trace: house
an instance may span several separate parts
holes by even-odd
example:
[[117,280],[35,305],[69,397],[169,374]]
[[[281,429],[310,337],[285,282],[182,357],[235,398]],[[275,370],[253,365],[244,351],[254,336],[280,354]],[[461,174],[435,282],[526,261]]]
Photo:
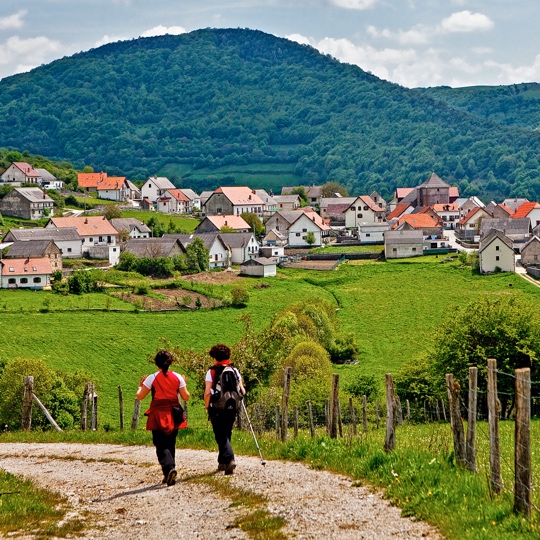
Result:
[[105,177],[97,185],[96,189],[98,194],[98,198],[120,202],[124,202],[132,200],[132,188],[125,177]]
[[197,233],[195,234],[165,234],[162,238],[175,238],[179,240],[185,250],[196,238],[200,238],[203,242],[204,246],[209,250],[209,269],[222,268],[227,268],[230,264],[231,254],[227,246],[222,239],[220,234],[216,233]]
[[201,233],[211,233],[220,232],[222,228],[226,227],[232,229],[236,232],[251,232],[251,227],[241,216],[233,215],[215,215],[211,216],[207,216],[199,223],[194,232],[198,234]]
[[97,192],[97,188],[98,184],[107,178],[107,172],[101,172],[99,173],[78,173],[78,187],[90,191]]
[[143,198],[140,203],[140,208],[143,210],[149,211],[153,211],[155,210],[154,205],[154,203],[147,197]]
[[437,215],[441,220],[445,229],[449,229],[453,230],[455,228],[455,224],[459,221],[459,205],[455,203],[449,203],[447,204],[436,204],[431,207]]
[[169,214],[187,214],[191,210],[189,210],[191,202],[189,198],[184,194],[182,190],[174,188],[176,189],[167,189],[156,201],[156,211]]
[[377,244],[384,243],[385,234],[390,228],[390,224],[386,222],[376,223],[360,224],[358,227],[358,238],[361,244]]
[[461,240],[474,241],[476,237],[480,235],[480,224],[483,219],[492,217],[482,207],[475,207],[462,218],[460,220],[456,225],[455,229],[457,238]]
[[[82,252],[96,258],[103,258],[102,254],[104,250],[95,250],[94,247],[111,247],[116,245],[116,239],[118,232],[104,216],[80,216],[76,217],[64,217],[52,218],[46,223],[46,228],[52,229],[53,228],[58,229],[74,227],[82,238]],[[99,251],[100,256],[96,256]]]
[[538,236],[534,236],[521,248],[521,263],[524,267],[531,265],[540,265],[540,239]]
[[447,204],[455,202],[459,197],[458,187],[450,186],[437,175],[433,172],[428,179],[422,184],[414,188],[397,188],[395,192],[394,197],[390,205],[391,211],[400,203],[407,203],[415,206],[431,206],[435,204]]
[[23,183],[39,184],[42,178],[39,172],[31,165],[25,162],[12,162],[10,166],[2,173],[1,178],[3,182],[15,183],[19,185]]
[[267,245],[269,246],[261,246],[259,250],[259,256],[268,258],[272,257],[276,258],[280,260],[286,259],[285,252],[285,248],[282,246],[273,246]]
[[285,246],[287,243],[287,237],[275,229],[271,229],[266,235],[263,239],[263,245],[274,246]]
[[251,259],[245,262],[241,265],[240,274],[243,275],[247,275],[257,277],[272,277],[277,275],[277,259],[273,257],[269,258],[265,257],[256,257],[258,258]]
[[37,220],[53,214],[54,208],[54,200],[38,187],[16,187],[0,201],[0,213],[6,216],[11,216],[31,220]]
[[160,177],[154,176],[147,179],[147,180],[143,185],[141,189],[141,194],[143,199],[148,197],[154,204],[167,190],[176,189],[174,185],[170,180],[165,177]]
[[481,273],[492,273],[496,271],[515,272],[515,254],[512,241],[503,233],[497,230],[492,230],[485,238],[481,239],[478,252]]
[[508,208],[513,212],[514,212],[521,206],[525,203],[529,202],[528,199],[524,198],[508,198],[504,200],[503,199],[502,205],[506,206]]
[[[297,211],[297,218],[291,223],[287,229],[288,237],[288,247],[321,246],[331,230],[331,227],[327,225],[315,211]],[[312,233],[314,242],[308,243],[309,233]]]
[[534,202],[525,202],[515,210],[514,214],[512,215],[512,219],[527,218],[530,220],[532,228],[533,228],[540,224],[540,203]]
[[370,197],[375,203],[386,211],[388,205],[385,199],[376,191],[372,192],[374,193],[371,193]]
[[125,245],[124,251],[132,254],[139,258],[158,258],[167,257],[171,258],[185,253],[184,247],[177,238],[172,237],[172,235],[165,235],[164,237],[152,238],[130,238]]
[[513,219],[508,216],[505,218],[486,218],[482,219],[479,230],[480,238],[484,238],[494,229],[498,230],[504,233],[511,241],[522,245],[530,239],[532,234],[532,230],[529,218],[519,218]]
[[64,188],[64,182],[58,179],[48,171],[42,168],[36,168],[41,177],[40,186],[43,190],[44,189],[50,190],[48,189],[60,190]]
[[189,188],[181,188],[180,191],[189,199],[188,212],[192,213],[195,211],[201,211],[201,199],[199,195],[193,190]]
[[404,214],[392,227],[393,230],[416,230],[421,232],[425,236],[441,237],[443,230],[442,222],[436,220],[430,215],[426,213],[420,213],[416,214]]
[[238,265],[246,261],[259,255],[260,246],[253,233],[218,233],[224,243],[229,248],[230,256],[229,265]]
[[501,204],[495,204],[490,210],[490,206],[492,203],[486,207],[486,211],[491,214],[494,218],[503,219],[507,219],[513,217],[514,212],[507,207]]
[[382,223],[385,219],[385,210],[379,206],[368,196],[358,196],[355,200],[348,208],[345,214],[345,226],[349,229],[356,229],[360,224],[367,223]]
[[273,197],[276,207],[275,211],[291,211],[296,209],[301,206],[301,200],[298,194],[291,194],[289,195],[277,195]]
[[[346,213],[350,206],[351,205],[346,203],[344,204],[335,203],[327,205],[324,211],[324,217],[323,215],[323,211],[320,211],[321,216],[326,223],[335,228],[345,228],[346,222]],[[338,201],[341,199],[336,199],[334,200]]]
[[0,260],[0,288],[25,288],[38,290],[50,285],[50,281],[52,273],[51,262],[47,256],[42,258],[17,258]]
[[387,259],[394,258],[405,258],[423,255],[423,234],[421,230],[389,230],[385,232],[384,246],[385,244],[385,256]]
[[203,191],[200,196],[201,206],[201,210],[202,210],[206,202],[213,193],[213,191]]
[[[324,219],[329,218],[331,222],[336,221],[344,221],[345,219],[344,209],[346,210],[358,197],[343,197],[324,197],[320,199],[319,208],[319,214]],[[293,210],[295,208],[291,208],[288,210]],[[296,208],[299,208],[299,204]],[[285,207],[283,210],[287,210]],[[344,214],[341,217],[340,214]]]
[[203,211],[206,216],[225,215],[240,215],[245,212],[254,214],[260,217],[264,214],[265,203],[256,193],[256,191],[246,186],[241,186],[237,187],[221,187],[213,192],[203,205]]
[[51,240],[36,240],[22,241],[18,240],[13,242],[8,251],[5,257],[9,259],[13,258],[18,259],[37,259],[48,258],[50,261],[52,271],[58,270],[62,271],[62,254],[60,248]]
[[82,248],[83,240],[75,227],[69,227],[60,229],[50,228],[12,229],[5,235],[4,240],[6,242],[31,241],[36,240],[53,241],[60,250],[63,258],[78,258],[82,256]]
[[262,189],[256,189],[255,192],[264,203],[264,207],[263,212],[265,216],[270,215],[279,210],[279,206],[276,201],[273,195],[269,194],[266,190]]
[[314,185],[310,186],[283,187],[280,195],[290,195],[293,189],[300,187],[303,187],[305,191],[308,198],[308,202],[311,207],[315,207],[320,205],[321,194],[322,186],[315,186]]
[[461,198],[457,199],[454,203],[458,205],[459,211],[459,219],[461,219],[467,215],[470,211],[477,207],[484,208],[490,215],[491,213],[487,208],[482,201],[475,196],[472,196],[468,198]]
[[149,238],[152,232],[148,226],[143,222],[135,218],[114,218],[110,220],[112,225],[119,233],[122,231],[126,232],[130,238]]

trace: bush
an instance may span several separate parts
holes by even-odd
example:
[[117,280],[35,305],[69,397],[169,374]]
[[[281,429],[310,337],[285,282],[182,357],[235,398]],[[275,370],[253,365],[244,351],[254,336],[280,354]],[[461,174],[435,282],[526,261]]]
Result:
[[378,385],[374,375],[367,375],[359,374],[345,386],[345,390],[349,393],[358,398],[360,398],[365,395],[368,401],[371,399],[376,399],[379,394],[379,385]]
[[249,299],[249,293],[247,289],[243,286],[237,285],[232,289],[231,294],[231,298],[232,296],[231,302],[233,306],[245,306]]

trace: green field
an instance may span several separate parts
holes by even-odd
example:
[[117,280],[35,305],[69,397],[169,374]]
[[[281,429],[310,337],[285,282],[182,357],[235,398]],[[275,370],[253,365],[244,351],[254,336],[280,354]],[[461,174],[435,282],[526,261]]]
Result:
[[150,211],[138,210],[122,210],[122,218],[134,218],[147,223],[150,218],[156,219],[166,227],[171,222],[178,227],[187,233],[192,233],[200,221],[196,218],[183,216],[173,215]]
[[[287,269],[280,272],[278,277],[264,279],[244,278],[241,283],[250,289],[250,301],[245,309],[223,308],[212,310],[165,312],[138,312],[133,305],[103,294],[59,296],[49,292],[0,291],[0,361],[23,356],[43,359],[55,369],[71,370],[81,367],[93,373],[101,396],[101,417],[104,422],[117,424],[116,403],[118,386],[122,386],[127,394],[135,390],[139,375],[152,370],[144,358],[155,351],[162,337],[182,347],[204,350],[216,342],[234,342],[244,329],[238,317],[249,313],[258,329],[270,322],[274,315],[295,300],[322,298],[335,303],[343,330],[354,333],[360,345],[359,364],[334,367],[346,381],[354,373],[374,374],[383,382],[385,372],[394,372],[407,361],[419,357],[432,345],[434,331],[457,307],[482,296],[497,294],[524,295],[538,299],[540,290],[514,274],[500,274],[489,276],[472,275],[469,268],[461,269],[456,262],[442,264],[431,257],[428,262],[394,262],[341,265],[335,272],[322,272]],[[270,284],[269,288],[252,288],[262,283]],[[49,312],[40,312],[46,306]]]

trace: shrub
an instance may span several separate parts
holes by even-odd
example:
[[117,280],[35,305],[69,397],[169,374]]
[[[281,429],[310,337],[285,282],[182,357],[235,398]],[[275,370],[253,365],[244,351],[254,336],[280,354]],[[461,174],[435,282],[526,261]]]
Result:
[[245,306],[249,299],[249,293],[245,287],[238,285],[231,290],[232,304],[234,306]]
[[344,387],[346,391],[356,397],[361,397],[366,395],[367,400],[376,399],[379,394],[379,385],[376,380],[374,375],[367,375],[359,374]]

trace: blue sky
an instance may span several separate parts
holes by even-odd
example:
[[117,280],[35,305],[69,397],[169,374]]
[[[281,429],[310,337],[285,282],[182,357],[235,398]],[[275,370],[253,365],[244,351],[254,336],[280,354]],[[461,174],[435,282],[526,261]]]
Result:
[[210,27],[253,28],[311,45],[342,61],[357,65],[381,78],[409,87],[445,85],[456,86],[493,85],[540,81],[540,34],[537,29],[538,0],[216,0],[2,0],[0,4],[0,78],[28,70],[41,64],[113,41],[167,33],[174,34]]

